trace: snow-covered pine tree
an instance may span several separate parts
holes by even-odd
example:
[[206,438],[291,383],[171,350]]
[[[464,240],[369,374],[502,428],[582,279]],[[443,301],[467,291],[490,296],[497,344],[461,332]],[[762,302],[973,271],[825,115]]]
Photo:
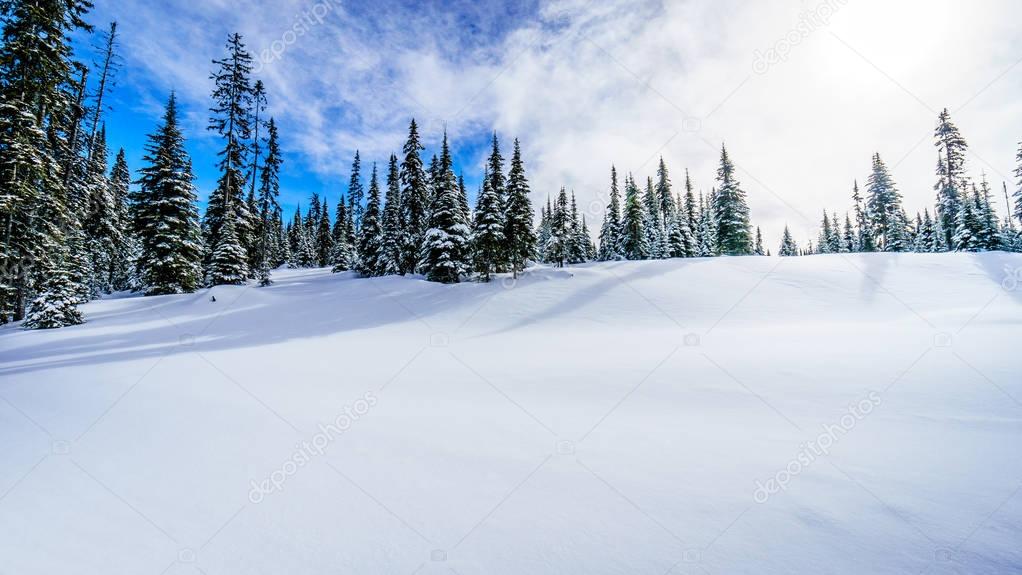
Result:
[[716,219],[712,201],[707,201],[700,191],[699,198],[698,252],[697,253],[698,257],[712,257],[718,255],[716,231],[717,230]]
[[[59,169],[59,158],[71,126],[70,109],[75,103],[67,87],[73,84],[72,72],[78,65],[73,59],[70,36],[80,30],[91,30],[82,18],[91,5],[85,1],[67,1],[58,3],[5,2],[1,8],[3,29],[0,44],[0,182],[0,221],[4,231],[0,237],[0,324],[24,318],[28,300],[36,293],[49,291],[44,281],[64,265],[65,230],[76,225],[71,200]],[[61,316],[70,319],[76,311],[74,300],[53,301],[60,306]]]
[[[236,241],[242,248],[245,260],[228,265],[221,260],[217,271],[207,270],[209,278],[225,278],[234,283],[233,273],[240,269],[248,270],[248,247],[252,242],[250,225],[254,220],[244,199],[245,179],[249,166],[249,142],[252,136],[252,122],[253,91],[250,81],[252,59],[238,33],[228,35],[226,57],[213,61],[217,68],[211,76],[215,86],[212,95],[214,102],[211,112],[208,129],[217,133],[224,141],[224,148],[220,151],[218,167],[220,174],[216,187],[210,196],[204,218],[205,244],[211,247],[208,264],[212,263],[213,253],[219,250],[219,258],[238,255],[232,244]],[[219,241],[227,215],[234,217],[235,241]]]
[[915,251],[922,253],[929,253],[939,251],[939,243],[936,230],[928,208],[925,208],[916,236]]
[[674,196],[668,171],[662,155],[658,164],[657,175],[657,180],[655,186],[655,193],[660,202],[659,209],[662,218],[665,222],[669,220],[674,211],[675,207]]
[[[492,135],[491,151],[487,161],[487,168],[490,186],[500,213],[501,225],[506,227],[507,223],[506,215],[507,211],[507,182],[503,170],[504,159],[501,153],[497,135],[495,131]],[[495,262],[495,270],[499,272],[508,271],[511,267],[510,263],[511,255],[508,250],[506,239],[502,239],[498,247],[498,251]],[[500,234],[506,238],[506,230],[502,230]]]
[[830,238],[832,234],[832,229],[829,216],[826,211],[824,211],[821,225],[821,229],[818,237],[817,244],[819,247],[819,251],[821,254],[830,253]]
[[843,253],[855,252],[857,243],[856,232],[851,221],[850,215],[846,211],[846,216],[841,241],[841,247],[840,251]]
[[391,154],[389,161],[386,185],[387,187],[382,219],[383,235],[383,242],[380,253],[380,275],[393,275],[401,273],[404,225],[403,220],[400,174],[396,155]]
[[692,245],[688,248],[688,252],[692,255],[698,255],[700,242],[699,217],[699,210],[688,168],[686,169],[684,205],[685,217],[692,232]]
[[488,168],[483,178],[482,189],[478,199],[473,222],[472,237],[472,244],[474,271],[479,274],[482,281],[489,281],[491,274],[497,272],[505,252],[504,248],[505,240],[504,234],[505,224],[498,196],[493,188],[493,179],[489,176]]
[[626,259],[633,260],[640,260],[647,259],[651,253],[647,233],[645,229],[646,211],[638,188],[630,174],[625,178],[625,202],[622,220],[621,245],[622,252]]
[[383,255],[384,241],[384,232],[382,223],[381,196],[376,164],[374,162],[371,174],[367,205],[363,214],[361,227],[359,233],[358,263],[355,270],[364,277],[380,276],[384,274],[384,259]]
[[315,245],[317,266],[322,267],[332,265],[333,241],[332,237],[331,224],[329,217],[328,203],[324,197],[319,214],[319,218],[316,226]]
[[754,254],[760,256],[765,256],[766,254],[763,244],[762,234],[760,229],[757,225],[756,229]]
[[87,162],[86,183],[89,195],[88,209],[84,215],[83,224],[93,276],[89,280],[90,299],[113,290],[114,263],[123,240],[122,233],[122,224],[118,218],[119,213],[117,201],[106,173],[107,169],[107,148],[104,127],[96,136],[91,157]]
[[[552,212],[548,215],[549,227],[549,235],[544,250],[546,262],[562,267],[570,260],[571,248],[573,241],[570,210],[568,202],[567,190],[563,186],[558,195],[557,200]],[[637,216],[641,219],[641,206],[636,196],[639,212]]]
[[779,250],[779,256],[784,257],[789,257],[798,256],[800,253],[799,249],[790,232],[790,230],[786,224],[783,232],[782,241]]
[[279,171],[283,160],[280,151],[277,126],[272,116],[267,123],[266,155],[259,176],[259,185],[256,201],[258,210],[257,243],[257,263],[256,275],[263,286],[271,284],[270,270],[278,265],[282,255],[277,252],[277,231],[279,227],[280,210],[279,199]]
[[446,130],[443,137],[440,161],[440,176],[434,200],[430,209],[429,227],[424,235],[419,266],[428,280],[443,283],[458,283],[462,274],[468,270],[471,253],[470,237],[471,232],[463,221],[462,212],[458,198],[458,186],[453,170]]
[[897,251],[903,251],[907,249],[906,226],[902,213],[901,196],[885,164],[878,153],[873,155],[872,172],[867,183],[867,211],[871,220],[872,236],[875,240],[877,249],[888,252]]
[[598,256],[599,261],[614,261],[626,259],[621,249],[621,232],[622,228],[621,217],[621,203],[616,168],[612,165],[611,176],[610,198],[606,209],[599,237],[600,244]]
[[728,155],[726,148],[722,146],[720,164],[717,176],[717,180],[720,184],[713,207],[716,214],[717,240],[720,252],[727,255],[746,255],[751,253],[752,249],[751,227],[745,193],[734,175],[735,168]]
[[968,145],[951,119],[946,107],[940,114],[934,136],[938,154],[937,182],[934,187],[937,194],[937,216],[945,232],[945,243],[950,246],[958,224],[957,214],[964,200],[968,196],[967,177],[965,171],[965,163]]
[[962,198],[957,215],[955,233],[952,239],[952,244],[956,251],[980,251],[984,248],[980,237],[982,225],[978,212],[977,203],[974,198],[979,196],[973,184],[974,192],[972,199],[966,193]]
[[855,249],[852,251],[859,252],[872,252],[876,250],[876,245],[873,233],[873,229],[858,186],[857,180],[855,180],[853,186],[853,199],[855,210],[855,218],[857,229]]
[[118,291],[141,288],[132,279],[136,276],[132,271],[141,248],[138,238],[131,231],[129,195],[130,197],[131,174],[125,158],[125,152],[122,147],[118,152],[109,176],[111,193],[114,199],[117,224],[121,234],[120,242],[117,246],[111,268],[110,282],[113,290]]
[[[526,176],[519,141],[515,138],[507,183],[507,191],[505,211],[504,234],[507,250],[507,256],[510,268],[515,277],[524,270],[528,261],[535,254],[537,238],[533,227],[534,213],[531,202],[529,185]],[[464,183],[461,179],[462,196],[464,196]]]
[[336,232],[332,239],[332,248],[330,262],[334,273],[352,270],[356,261],[355,247],[351,244],[349,230],[353,228],[348,210],[351,202],[346,202],[346,196],[341,195],[336,208],[335,228]]
[[178,125],[176,99],[171,93],[164,113],[162,125],[149,137],[138,184],[139,188],[131,197],[132,231],[141,246],[136,265],[141,286],[147,295],[156,295],[192,292],[201,285],[201,270],[202,248],[195,188],[190,159],[185,148],[184,138]]
[[549,263],[549,259],[547,256],[547,249],[550,243],[552,236],[552,215],[551,200],[549,195],[544,209],[541,205],[540,219],[537,230],[537,252],[536,256],[538,260],[545,263]]
[[663,222],[660,209],[661,203],[651,177],[647,177],[647,184],[643,196],[644,218],[643,225],[646,235],[646,242],[649,247],[649,259],[661,259],[667,256],[662,252],[666,244],[663,240]]
[[428,224],[429,200],[428,182],[420,154],[424,147],[420,141],[416,121],[412,119],[409,129],[409,134],[402,150],[404,157],[400,167],[403,230],[401,274],[414,273],[419,260],[420,251]]
[[989,251],[994,251],[1002,248],[1001,237],[998,218],[992,204],[992,196],[985,172],[981,176],[981,181],[978,191],[974,190],[974,199],[976,203],[977,215],[980,222],[979,239],[982,249]]
[[212,286],[223,285],[243,285],[249,276],[245,251],[237,237],[236,228],[237,217],[228,210],[216,244],[213,246],[207,273],[207,283]]
[[262,252],[263,240],[263,229],[265,225],[257,198],[257,187],[260,177],[260,164],[262,152],[261,139],[261,130],[267,123],[263,116],[267,103],[265,87],[260,79],[253,84],[251,104],[251,126],[252,138],[250,146],[250,160],[251,164],[248,175],[249,187],[247,206],[249,219],[250,240],[246,248],[249,255],[249,268],[254,277],[259,279],[261,285],[269,285],[268,271],[263,270]]
[[468,200],[467,189],[464,178],[463,172],[459,172],[458,181],[458,197],[459,207],[461,211],[462,221],[471,228],[472,214]]
[[360,228],[362,218],[364,211],[363,204],[365,197],[365,190],[362,182],[360,152],[356,150],[352,165],[347,195],[348,203],[347,213],[356,234]]

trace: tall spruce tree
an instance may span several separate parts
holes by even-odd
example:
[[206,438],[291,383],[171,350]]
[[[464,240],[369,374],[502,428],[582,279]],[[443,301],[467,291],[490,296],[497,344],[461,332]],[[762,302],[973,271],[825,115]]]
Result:
[[499,271],[502,259],[505,253],[506,240],[504,235],[505,223],[500,203],[500,199],[493,186],[493,181],[488,172],[484,174],[482,189],[477,202],[472,232],[472,245],[474,269],[483,281],[489,281],[492,273]]
[[92,6],[91,2],[70,0],[61,2],[4,2],[1,8],[3,28],[0,38],[0,182],[0,231],[0,324],[24,318],[27,300],[36,292],[47,296],[41,308],[33,302],[33,310],[54,309],[57,324],[78,324],[77,300],[61,297],[60,281],[54,276],[68,271],[66,236],[76,224],[70,193],[60,169],[60,157],[77,129],[79,116],[74,113],[74,94],[67,89],[74,84],[73,71],[80,66],[73,58],[70,36],[80,30],[91,30],[82,17]]
[[907,249],[906,224],[902,215],[901,196],[885,164],[878,153],[873,156],[872,172],[867,183],[867,208],[870,218],[870,224],[877,248],[881,251],[903,251]]
[[[227,56],[213,61],[216,69],[209,78],[214,81],[213,102],[208,129],[217,133],[224,141],[224,146],[219,153],[218,167],[220,174],[216,187],[210,196],[203,222],[206,244],[210,247],[209,262],[210,266],[215,252],[219,249],[218,258],[233,257],[238,253],[232,245],[236,241],[241,247],[245,260],[231,265],[221,259],[216,273],[208,273],[208,278],[225,278],[234,284],[234,271],[244,268],[247,272],[252,232],[251,225],[254,220],[244,199],[246,174],[249,170],[249,144],[252,134],[253,89],[250,80],[252,59],[238,33],[229,34],[226,44]],[[235,217],[233,238],[221,243],[220,236],[227,217]]]
[[938,178],[934,188],[937,193],[937,215],[945,234],[945,243],[950,246],[957,226],[957,213],[968,194],[967,179],[965,172],[965,163],[968,145],[951,119],[946,107],[940,114],[934,136],[939,158],[937,172]]
[[377,169],[374,162],[371,174],[367,205],[362,218],[362,223],[359,233],[358,264],[355,269],[364,277],[380,276],[385,274],[384,255],[384,233],[381,209],[381,196]]
[[[491,189],[499,212],[502,225],[506,227],[507,189],[507,181],[504,175],[504,159],[501,153],[496,132],[492,134],[491,151],[487,161],[488,176]],[[495,271],[502,272],[510,268],[510,256],[506,242],[503,238],[498,247],[498,252],[495,264]],[[502,230],[500,234],[506,238],[506,230]]]
[[381,274],[386,275],[400,274],[402,270],[402,258],[404,225],[402,205],[400,173],[396,155],[391,154],[389,162],[386,184],[387,188],[382,219],[383,233],[383,242],[380,255]]
[[420,154],[424,147],[420,141],[416,121],[412,119],[409,129],[409,134],[402,150],[404,157],[400,167],[403,230],[402,243],[401,274],[415,273],[419,260],[420,252],[426,231],[429,226],[429,185]]
[[524,269],[529,259],[534,255],[537,239],[533,228],[534,212],[531,202],[529,185],[527,180],[519,142],[517,137],[514,141],[513,152],[508,176],[504,226],[504,235],[507,259],[515,278]]
[[118,291],[138,288],[133,271],[134,262],[138,255],[140,248],[137,236],[131,231],[130,210],[130,196],[131,174],[126,159],[125,152],[122,147],[118,152],[109,176],[111,191],[115,203],[116,217],[121,234],[112,266],[110,280],[113,290]]
[[139,189],[132,196],[132,230],[140,245],[140,253],[136,263],[140,282],[147,295],[171,294],[192,292],[201,285],[201,266],[202,250],[191,161],[185,149],[184,138],[178,125],[175,95],[171,94],[167,104],[162,124],[155,133],[149,136],[139,180]]
[[648,242],[648,237],[645,230],[646,214],[638,187],[635,183],[633,178],[630,174],[625,181],[625,203],[624,207],[621,237],[621,250],[627,260],[643,260],[649,257],[651,248]]
[[[567,191],[563,186],[557,197],[556,202],[548,216],[549,222],[549,235],[544,248],[545,259],[549,263],[555,264],[560,268],[570,261],[571,250],[574,238],[572,232],[571,217]],[[637,215],[641,219],[641,204],[636,200],[640,210]]]
[[347,195],[348,201],[348,207],[347,211],[353,227],[356,232],[360,229],[362,217],[364,211],[363,204],[365,196],[365,190],[362,182],[361,173],[361,165],[360,152],[356,150],[352,165]]
[[616,168],[612,165],[610,195],[599,237],[600,245],[598,259],[602,261],[613,261],[626,259],[621,249],[621,203]]
[[257,275],[262,285],[270,285],[270,269],[277,266],[282,256],[276,252],[277,232],[280,217],[279,192],[279,172],[283,161],[278,140],[278,131],[274,120],[271,116],[267,124],[266,155],[259,176],[260,181],[257,198],[258,212],[258,260]]
[[735,168],[728,155],[726,148],[722,146],[720,164],[717,175],[719,187],[714,205],[716,216],[718,246],[721,252],[728,255],[746,255],[751,253],[752,249],[751,225],[749,219],[749,210],[746,200],[746,196],[734,174]]
[[428,280],[443,283],[458,283],[462,274],[468,270],[471,252],[470,239],[471,233],[463,221],[461,208],[458,198],[458,185],[453,171],[452,160],[445,131],[443,139],[440,161],[440,175],[433,202],[430,208],[429,226],[423,237],[420,266]]

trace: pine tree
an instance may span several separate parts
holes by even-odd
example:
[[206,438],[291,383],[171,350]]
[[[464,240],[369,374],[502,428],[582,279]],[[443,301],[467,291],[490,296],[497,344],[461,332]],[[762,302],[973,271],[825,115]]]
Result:
[[977,214],[980,221],[979,240],[983,249],[989,251],[1001,250],[1002,245],[998,219],[992,203],[992,196],[985,172],[984,172],[981,176],[980,188],[974,193],[974,199],[976,203]]
[[878,250],[889,252],[903,251],[908,248],[905,234],[905,222],[902,214],[901,197],[886,167],[878,153],[873,156],[873,165],[872,172],[867,183],[867,210],[871,219],[872,236],[875,238]]
[[685,217],[692,231],[692,244],[689,249],[690,253],[693,255],[698,255],[700,238],[699,233],[699,210],[690,176],[686,168],[684,207]]
[[385,275],[401,274],[404,225],[402,207],[400,172],[396,155],[391,154],[389,161],[387,179],[387,189],[383,214],[383,242],[380,255],[380,274]]
[[81,324],[84,320],[77,306],[78,302],[75,285],[65,268],[59,266],[46,271],[46,278],[43,283],[41,293],[32,303],[23,327],[30,329],[49,329]]
[[1015,203],[1014,208],[1015,214],[1015,218],[1022,226],[1022,143],[1020,143],[1016,158],[1017,166],[1014,175],[1018,178],[1017,183],[1017,187],[1013,195]]
[[799,249],[790,232],[788,226],[785,226],[781,244],[779,250],[779,256],[784,257],[791,257],[800,255]]
[[172,93],[166,107],[162,125],[148,139],[138,190],[132,197],[132,230],[140,245],[140,253],[136,263],[141,284],[147,295],[156,295],[192,292],[200,286],[202,250],[191,161],[185,149],[183,136],[178,125],[176,99]]
[[401,274],[414,273],[419,260],[419,254],[428,225],[429,198],[428,183],[419,152],[424,149],[420,141],[416,124],[414,119],[410,123],[408,139],[403,147],[404,158],[400,168],[403,228]]
[[[234,283],[233,272],[239,269],[248,269],[248,248],[251,244],[251,224],[254,220],[244,199],[245,171],[249,169],[248,157],[252,126],[253,89],[250,82],[252,59],[238,33],[230,34],[226,44],[227,56],[213,62],[218,68],[211,76],[215,86],[212,96],[214,101],[208,128],[222,137],[225,141],[218,165],[220,175],[216,188],[210,195],[204,219],[205,243],[211,247],[209,266],[219,249],[219,257],[232,257],[238,254],[231,244],[238,242],[245,261],[230,263],[221,261],[216,272],[209,270],[207,274],[210,278],[225,278]],[[221,232],[228,216],[234,217],[234,240],[220,241]]]
[[132,268],[140,250],[138,239],[130,230],[130,206],[129,202],[131,179],[131,174],[126,161],[124,148],[120,148],[109,176],[111,194],[114,199],[117,225],[121,233],[120,241],[116,248],[114,259],[112,263],[110,282],[114,291],[119,291],[138,288],[133,281]]
[[924,213],[917,234],[917,239],[915,247],[915,251],[923,253],[929,253],[939,251],[939,243],[933,219],[932,219],[928,209],[924,209]]
[[270,269],[277,266],[282,257],[276,248],[278,240],[276,236],[280,218],[279,191],[279,173],[282,162],[277,127],[272,116],[267,123],[266,155],[259,176],[260,181],[257,198],[258,222],[257,276],[263,286],[271,284]]
[[113,288],[114,263],[123,240],[117,202],[110,181],[106,175],[107,165],[107,151],[105,133],[104,129],[97,134],[91,159],[88,160],[86,180],[89,196],[88,210],[84,216],[83,226],[87,243],[93,277],[89,278],[89,298],[112,292]]
[[857,181],[855,181],[853,187],[853,199],[855,206],[855,215],[857,230],[856,242],[854,251],[859,252],[872,252],[876,250],[876,244],[873,233],[873,229],[870,221],[870,217],[864,208]]
[[662,218],[666,221],[675,209],[674,196],[671,187],[670,177],[663,157],[661,155],[657,171],[657,180],[655,188],[655,192],[656,196],[659,200],[659,210]]
[[618,187],[616,168],[612,165],[610,197],[599,236],[600,245],[598,259],[602,261],[614,261],[626,259],[621,249],[622,242],[621,235],[622,226],[621,219],[620,193]]
[[713,202],[705,200],[703,195],[700,191],[699,198],[699,206],[698,257],[712,257],[718,255],[716,231],[717,230],[716,217],[713,207]]
[[324,267],[332,265],[333,243],[329,211],[325,198],[320,208],[318,222],[316,223],[315,240],[316,260],[318,267]]
[[498,271],[501,259],[504,255],[505,239],[504,233],[505,225],[498,195],[493,188],[493,180],[487,171],[483,178],[482,191],[478,198],[473,225],[472,238],[472,243],[474,258],[474,269],[480,276],[483,281],[489,281],[491,274]]
[[362,218],[364,212],[363,205],[365,193],[361,177],[361,163],[359,151],[356,150],[352,166],[347,196],[348,200],[348,207],[347,211],[353,227],[356,233],[360,229]]
[[761,256],[765,256],[765,250],[763,245],[763,241],[761,231],[758,226],[756,229],[756,235],[755,246],[754,251],[755,255]]
[[[80,66],[74,61],[70,36],[80,30],[92,30],[81,18],[91,6],[91,2],[70,0],[62,2],[5,2],[0,5],[3,27],[0,37],[0,181],[4,182],[0,190],[0,271],[0,323],[23,318],[32,293],[49,292],[56,270],[66,269],[64,259],[67,230],[75,227],[73,196],[65,183],[66,170],[61,173],[59,160],[70,142],[78,142],[74,136],[80,117],[74,110],[74,96],[67,88],[73,84],[72,71]],[[77,312],[75,299],[50,299],[56,307],[57,317],[71,320]]]
[[459,206],[463,223],[471,228],[471,218],[472,220],[471,210],[468,201],[467,189],[464,178],[463,173],[459,173],[458,182],[458,198]]
[[[526,264],[535,252],[537,239],[533,227],[534,213],[530,198],[530,191],[524,168],[519,142],[515,138],[507,185],[507,199],[506,203],[504,236],[507,248],[507,258],[514,276],[525,269]],[[465,197],[463,179],[460,183],[462,197]],[[465,216],[466,224],[468,219],[466,198],[466,212]]]
[[746,255],[752,252],[751,225],[749,221],[749,211],[745,195],[734,175],[734,166],[727,153],[726,148],[722,147],[720,164],[717,177],[720,187],[717,192],[714,208],[717,218],[717,241],[721,252],[728,255]]
[[844,253],[855,252],[857,248],[856,232],[851,221],[850,215],[846,212],[846,215],[841,243],[841,252]]
[[[957,214],[955,232],[952,241],[952,245],[956,251],[981,251],[983,247],[981,233],[982,222],[978,213],[977,204],[966,195],[961,203]],[[978,192],[974,192],[974,196],[978,198]]]
[[820,253],[830,253],[830,238],[833,232],[831,227],[830,218],[824,210],[820,233],[817,242]]
[[355,269],[364,277],[382,276],[385,272],[383,252],[384,244],[384,234],[381,209],[381,196],[376,166],[374,162],[371,177],[367,204],[362,219],[362,223],[359,235],[358,263]]
[[957,234],[958,212],[968,194],[967,187],[967,178],[965,174],[965,162],[968,146],[958,129],[951,121],[947,108],[940,113],[934,136],[939,158],[937,172],[938,180],[934,188],[937,193],[937,216],[945,232],[945,243],[952,246],[953,235]]
[[621,246],[622,252],[628,260],[639,260],[648,259],[650,252],[650,247],[648,243],[648,238],[645,228],[646,215],[643,202],[640,197],[640,192],[630,174],[625,181],[625,202],[623,216],[621,238],[622,242]]
[[[566,189],[562,187],[559,193],[552,213],[549,214],[549,237],[544,248],[545,258],[549,263],[555,264],[559,267],[563,267],[570,259],[573,238],[570,214]],[[636,202],[639,211],[636,216],[641,218],[641,207],[636,196]]]
[[652,178],[648,177],[645,191],[642,197],[644,210],[643,228],[646,234],[646,242],[649,247],[648,258],[659,259],[666,257],[662,252],[664,244],[662,236],[663,224],[660,211],[661,202],[653,185]]
[[545,263],[549,263],[549,259],[547,256],[547,249],[550,243],[552,236],[552,210],[550,197],[548,196],[545,209],[541,205],[541,215],[537,230],[537,259]]
[[346,202],[346,197],[342,195],[337,204],[334,231],[332,238],[332,250],[330,256],[330,262],[334,273],[352,270],[356,262],[355,248],[352,244],[349,232],[353,227],[348,209],[350,202]]
[[224,224],[218,237],[217,243],[213,246],[207,273],[207,283],[214,286],[219,285],[242,285],[248,277],[249,273],[245,251],[237,237],[236,224],[237,219],[232,213],[227,212]]
[[456,283],[460,281],[460,276],[467,271],[471,252],[470,239],[470,231],[462,220],[462,214],[458,198],[458,188],[452,167],[452,160],[445,131],[443,139],[440,163],[440,177],[434,200],[430,210],[429,227],[424,236],[421,253],[420,266],[428,280],[443,283]]
[[[499,144],[496,132],[492,134],[491,151],[487,161],[487,168],[490,187],[493,194],[495,203],[500,215],[501,226],[506,227],[507,193],[507,181],[503,173],[503,163],[504,159],[500,151]],[[499,244],[495,262],[495,271],[504,272],[511,268],[511,255],[505,240],[503,238]],[[500,235],[506,238],[506,230],[502,230]]]

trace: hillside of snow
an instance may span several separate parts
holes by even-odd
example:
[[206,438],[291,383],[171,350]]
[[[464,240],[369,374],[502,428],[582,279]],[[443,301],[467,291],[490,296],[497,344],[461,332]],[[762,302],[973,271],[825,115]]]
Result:
[[564,269],[534,268],[519,279],[445,286],[399,276],[366,280],[322,270],[281,270],[273,287],[221,287],[181,296],[111,298],[85,305],[86,325],[44,332],[0,330],[0,574],[229,574],[334,573],[447,575],[743,573],[1022,573],[1022,255],[996,254],[820,255],[801,258],[728,258],[594,264]]

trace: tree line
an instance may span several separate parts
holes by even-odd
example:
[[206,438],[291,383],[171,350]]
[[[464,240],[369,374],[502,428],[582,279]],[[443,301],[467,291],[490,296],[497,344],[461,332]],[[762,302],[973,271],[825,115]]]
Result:
[[[78,305],[113,291],[131,290],[150,295],[188,293],[205,286],[272,283],[271,271],[280,267],[326,267],[367,277],[415,273],[435,282],[487,281],[496,273],[520,273],[531,261],[560,266],[585,262],[767,254],[759,228],[752,228],[747,198],[726,147],[721,148],[715,184],[708,194],[696,193],[687,170],[682,189],[675,191],[664,159],[643,187],[632,173],[624,176],[622,193],[617,170],[612,166],[608,201],[596,244],[573,193],[563,188],[535,214],[519,141],[515,140],[507,164],[495,132],[473,206],[462,174],[456,174],[447,133],[427,164],[417,123],[412,119],[404,145],[383,164],[366,167],[356,151],[347,188],[333,208],[317,194],[286,219],[280,204],[280,175],[283,163],[277,123],[266,114],[268,98],[263,82],[252,77],[252,58],[238,33],[228,35],[223,57],[213,60],[211,103],[208,127],[222,142],[217,158],[218,177],[202,216],[175,95],[170,93],[160,123],[147,137],[142,164],[133,177],[121,148],[110,165],[104,120],[107,96],[119,69],[116,22],[97,35],[99,59],[90,66],[76,59],[69,36],[94,30],[83,20],[92,4],[86,0],[0,2],[3,42],[0,55],[0,323],[23,320],[26,328],[52,328],[83,322]],[[1010,216],[999,222],[985,176],[978,185],[968,179],[965,168],[966,144],[945,110],[938,123],[937,206],[910,220],[901,206],[901,196],[884,162],[875,154],[864,199],[853,186],[854,216],[825,215],[819,241],[801,249],[786,228],[779,255],[864,251],[927,251],[1019,249],[1022,242]],[[1022,191],[1015,191],[1015,215],[1022,218]],[[1022,179],[1022,148],[1017,175]]]
[[937,158],[935,190],[936,196],[933,212],[928,208],[910,218],[902,205],[902,197],[886,165],[877,153],[873,156],[871,173],[867,181],[865,198],[861,195],[858,182],[853,183],[851,213],[846,213],[842,224],[836,212],[824,212],[817,241],[800,248],[793,238],[789,229],[785,228],[779,255],[789,256],[835,253],[872,252],[916,252],[921,253],[954,252],[1005,251],[1022,252],[1022,237],[1015,223],[1016,218],[1022,221],[1022,144],[1016,157],[1018,165],[1014,175],[1020,180],[1012,203],[1006,182],[1001,183],[1006,216],[999,219],[995,205],[1001,201],[991,188],[985,173],[981,173],[978,183],[968,175],[966,164],[968,144],[953,121],[945,108],[939,115],[934,135]]

